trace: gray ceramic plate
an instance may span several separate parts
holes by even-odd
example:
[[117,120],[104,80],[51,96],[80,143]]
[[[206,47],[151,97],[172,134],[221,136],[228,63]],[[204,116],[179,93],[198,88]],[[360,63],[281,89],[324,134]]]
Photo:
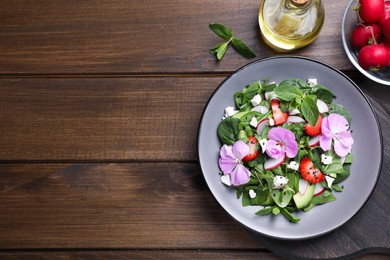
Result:
[[[373,191],[379,176],[382,160],[382,138],[376,116],[369,102],[359,88],[346,76],[337,70],[319,61],[303,57],[281,56],[256,61],[238,70],[229,77],[219,86],[211,97],[205,109],[199,126],[198,139],[198,153],[200,165],[207,185],[218,202],[230,216],[247,228],[260,234],[273,238],[291,240],[313,238],[327,233],[343,225],[361,209]],[[355,141],[352,152],[354,159],[352,164],[350,177],[342,183],[344,191],[340,193],[335,193],[336,201],[316,207],[307,213],[298,213],[297,216],[301,218],[300,223],[291,223],[281,216],[268,216],[260,217],[254,214],[262,207],[251,206],[242,208],[241,200],[236,197],[235,189],[223,185],[220,180],[218,161],[221,144],[217,136],[217,127],[223,116],[225,107],[234,105],[233,96],[236,91],[240,91],[247,85],[257,80],[268,79],[277,83],[288,78],[299,78],[303,79],[316,78],[319,83],[326,86],[332,90],[336,96],[335,103],[342,104],[350,111],[352,118],[351,127]]]

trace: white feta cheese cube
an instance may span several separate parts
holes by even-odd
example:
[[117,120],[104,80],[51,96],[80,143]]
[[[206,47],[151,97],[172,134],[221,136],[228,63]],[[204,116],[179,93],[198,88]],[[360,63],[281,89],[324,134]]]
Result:
[[260,95],[258,94],[257,94],[251,99],[251,103],[253,107],[255,107],[259,105],[262,99]]
[[332,164],[332,156],[328,156],[324,154],[321,154],[321,162],[326,165]]
[[257,119],[255,119],[257,118],[253,116],[250,122],[250,125],[254,127],[255,129],[257,127],[258,123]]

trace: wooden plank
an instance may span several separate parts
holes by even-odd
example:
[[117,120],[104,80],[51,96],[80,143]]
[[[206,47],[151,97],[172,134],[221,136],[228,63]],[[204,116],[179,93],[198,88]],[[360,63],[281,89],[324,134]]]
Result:
[[[127,259],[204,259],[261,259],[265,260],[270,259],[287,259],[263,250],[210,250],[196,249],[194,250],[108,250],[100,251],[96,250],[74,251],[36,251],[28,252],[22,251],[0,252],[1,259],[26,259],[30,260],[37,259],[86,259],[118,259],[116,260]],[[386,254],[368,253],[352,258],[356,260],[386,260],[390,257]]]
[[207,101],[224,77],[148,77],[140,78],[44,78],[0,79],[0,160],[85,160],[89,161],[104,160],[174,160],[183,161],[196,160],[196,139],[198,127],[202,112]]
[[197,163],[141,163],[119,164],[38,164],[0,164],[0,249],[34,249],[81,248],[170,249],[185,249],[189,248],[204,249],[265,249],[249,232],[227,215],[214,199],[206,186]]
[[[257,21],[260,1],[254,0],[241,1],[231,0],[196,1],[186,0],[137,0],[127,1],[115,0],[93,1],[62,0],[44,1],[21,1],[3,0],[0,12],[0,74],[104,74],[159,73],[229,71],[234,70],[249,62],[230,49],[222,62],[217,63],[215,58],[207,52],[222,40],[208,29],[208,24],[216,22],[225,24],[231,28],[236,36],[244,40],[255,52],[259,59],[277,54],[267,47],[260,38]],[[341,29],[342,17],[349,0],[323,2],[326,12],[325,23],[318,39],[310,46],[293,53],[319,59],[341,69],[354,69],[343,50],[341,39]]]
[[[52,259],[110,259],[122,260],[133,259],[209,259],[265,259],[263,260],[272,259],[284,259],[273,254],[268,251],[260,250],[238,250],[234,251],[224,250],[209,250],[196,249],[192,250],[118,250],[96,251],[58,251],[52,252],[48,251],[26,252],[0,252],[0,259],[7,259]],[[386,258],[377,258],[380,260]]]
[[[193,250],[103,250],[67,251],[31,251],[33,252],[18,251],[4,252],[0,251],[0,259],[26,259],[30,260],[39,259],[39,260],[46,259],[109,259],[123,260],[132,259],[234,259],[261,259],[265,260],[270,259],[287,259],[263,250],[210,250],[197,249]],[[369,254],[364,254],[352,259],[361,260],[386,260],[389,256],[385,254],[378,254],[373,253]]]

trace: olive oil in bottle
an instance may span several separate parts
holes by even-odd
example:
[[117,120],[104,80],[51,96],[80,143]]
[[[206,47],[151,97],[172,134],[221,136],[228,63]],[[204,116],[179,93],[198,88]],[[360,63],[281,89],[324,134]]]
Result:
[[266,44],[278,52],[290,52],[299,48],[306,46],[316,39],[320,32],[323,24],[325,15],[323,6],[320,0],[263,0],[260,7],[259,16],[259,24],[262,37]]

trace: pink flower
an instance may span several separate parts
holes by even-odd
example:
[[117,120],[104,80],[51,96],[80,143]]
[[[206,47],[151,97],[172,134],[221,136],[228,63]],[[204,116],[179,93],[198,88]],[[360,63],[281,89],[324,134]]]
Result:
[[280,127],[276,128],[272,128],[267,135],[269,139],[266,144],[266,151],[269,156],[276,159],[286,155],[286,156],[293,159],[297,155],[298,151],[298,145],[295,139],[295,135],[290,130]]
[[230,175],[231,183],[235,186],[239,186],[248,183],[250,178],[251,173],[242,163],[242,158],[246,156],[249,152],[249,147],[244,141],[240,140],[233,144],[233,146],[223,145],[220,151],[219,165],[222,171],[226,175]]
[[325,151],[330,150],[332,145],[332,139],[334,144],[334,150],[337,155],[341,157],[345,156],[349,153],[353,143],[354,142],[350,131],[348,131],[349,125],[347,120],[342,116],[338,114],[332,113],[327,117],[323,119],[322,124],[322,135],[320,138],[320,144],[321,148]]

